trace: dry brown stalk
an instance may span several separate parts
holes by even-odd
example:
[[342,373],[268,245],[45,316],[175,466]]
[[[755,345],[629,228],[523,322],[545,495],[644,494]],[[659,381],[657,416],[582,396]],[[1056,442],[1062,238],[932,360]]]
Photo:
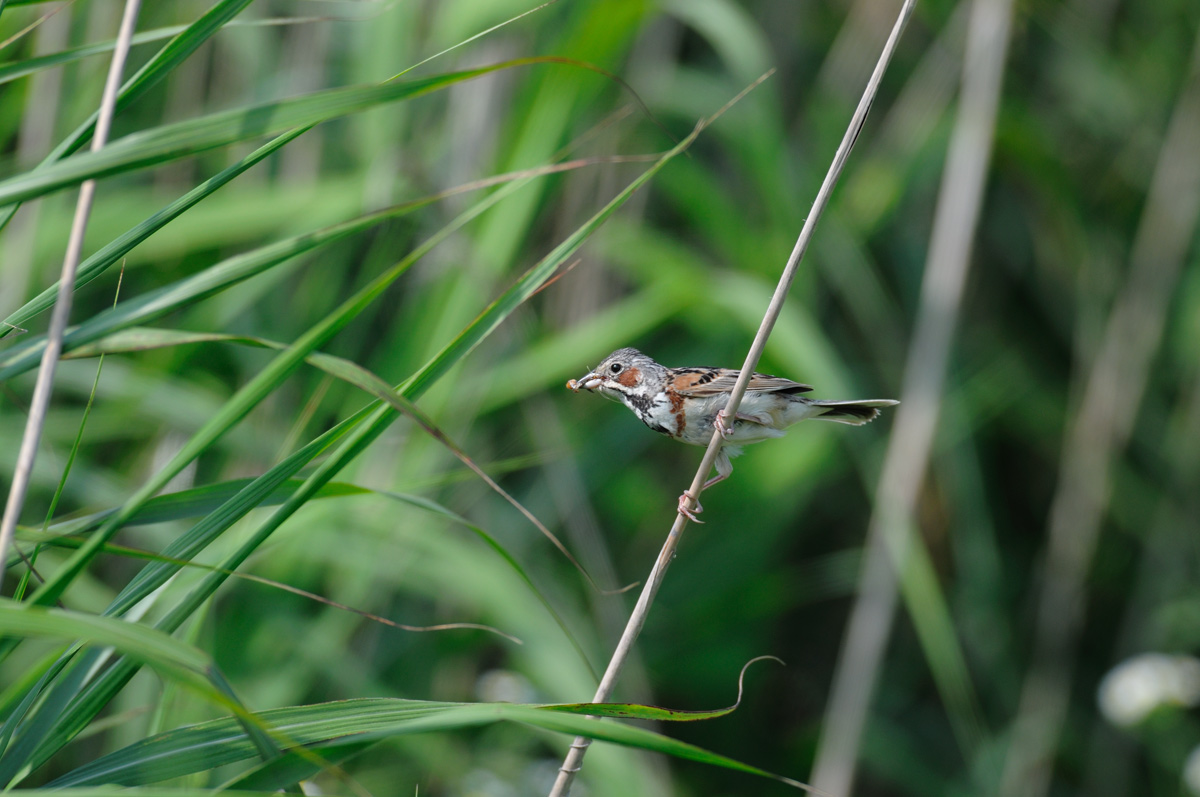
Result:
[[[879,84],[915,6],[915,0],[905,0],[890,34],[811,208],[758,330],[725,410],[726,417],[734,418],[750,379],[755,370],[799,267],[799,263],[807,249],[877,93]],[[646,620],[650,606],[660,587],[667,568],[673,559],[687,519],[681,512],[676,517],[603,676],[592,702],[607,702],[626,660]],[[583,761],[590,739],[578,736],[571,745],[549,797],[566,797]],[[687,505],[693,508],[723,443],[723,436],[716,431],[688,490],[690,499]]]
[[[72,304],[76,271],[79,264],[83,241],[94,199],[96,184],[94,180],[87,180],[81,186],[59,281],[59,288],[42,359],[3,517],[0,521],[0,562],[7,561],[7,549],[11,543],[28,488],[44,426],[56,369]],[[102,148],[107,141],[119,88],[140,8],[140,0],[127,0],[115,48],[103,92],[91,146],[93,152]],[[4,571],[0,570],[0,585]]]

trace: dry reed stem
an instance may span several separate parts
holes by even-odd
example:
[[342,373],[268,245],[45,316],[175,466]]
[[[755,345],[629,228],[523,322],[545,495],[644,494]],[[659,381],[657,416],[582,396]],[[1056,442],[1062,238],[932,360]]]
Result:
[[969,263],[970,249],[977,223],[990,156],[1012,16],[1012,0],[975,0],[968,25],[960,103],[942,180],[914,335],[909,350],[899,408],[876,494],[857,599],[839,658],[813,773],[814,787],[836,795],[850,794],[864,724],[894,618],[899,574],[905,565],[917,495],[925,475],[940,408],[942,392]]
[[[48,332],[47,344],[39,371],[8,498],[0,525],[0,562],[7,561],[7,555],[25,499],[45,422],[57,364],[72,304],[76,271],[95,194],[95,180],[87,180],[81,186],[60,277],[58,293]],[[103,147],[109,134],[116,98],[141,4],[140,0],[127,0],[115,48],[103,91],[91,147],[93,153]],[[0,586],[5,572],[0,569]]]
[[[890,34],[816,197],[746,358],[725,410],[726,417],[734,417],[785,300],[800,263],[858,136],[877,93],[879,85],[915,6],[915,0],[905,0]],[[672,561],[687,518],[679,512],[652,569],[592,701],[598,703],[607,701],[647,617],[649,608],[661,585],[666,570]],[[577,736],[571,745],[549,797],[567,797],[591,739]],[[693,508],[723,443],[722,434],[715,432],[689,488],[687,506]]]
[[[63,69],[37,70],[28,77],[27,101],[22,111],[13,162],[18,172],[28,170],[42,159],[49,142],[53,140],[62,107]],[[26,296],[29,282],[33,277],[37,235],[44,202],[29,202],[23,213],[11,219],[1,243],[0,258],[7,264],[30,264],[26,267],[0,268],[0,316],[6,317],[18,308]],[[60,13],[53,14],[38,31],[33,48],[35,58],[68,49],[72,22],[71,8],[64,4]],[[0,333],[8,333],[7,329],[0,327]]]
[[1110,315],[1099,351],[1086,376],[1086,386],[1079,409],[1069,427],[1060,463],[1059,480],[1048,520],[1048,538],[1033,657],[1023,687],[999,790],[1002,796],[1039,797],[1048,793],[1055,750],[1065,721],[1078,639],[1084,620],[1086,582],[1110,494],[1111,464],[1129,439],[1167,316],[1166,312],[1196,230],[1200,206],[1200,92],[1200,37],[1196,39],[1191,72],[1168,125],[1130,256],[1129,275]]

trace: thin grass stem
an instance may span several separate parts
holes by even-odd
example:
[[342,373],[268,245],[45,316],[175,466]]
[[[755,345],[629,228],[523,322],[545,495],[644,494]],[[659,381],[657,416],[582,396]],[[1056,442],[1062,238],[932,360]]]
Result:
[[[87,180],[81,186],[59,281],[60,287],[48,334],[48,340],[37,379],[8,498],[0,525],[0,562],[7,561],[7,554],[26,496],[44,426],[63,338],[71,310],[75,277],[95,193],[95,180]],[[102,95],[97,123],[91,146],[93,153],[102,148],[107,141],[114,112],[117,94],[141,5],[140,0],[127,0],[107,78]],[[0,569],[0,587],[5,573]]]
[[[880,83],[915,6],[915,0],[905,0],[887,41],[810,210],[755,337],[724,412],[726,417],[734,418],[769,337],[774,327],[803,257],[870,110]],[[681,511],[677,515],[603,676],[592,702],[600,703],[608,701],[616,682],[648,615],[649,608],[661,585],[667,568],[673,559],[687,518]],[[591,739],[580,736],[572,742],[549,797],[566,797],[580,768]],[[687,507],[696,508],[699,494],[723,444],[723,436],[716,430],[687,492]]]
[[1081,402],[1064,439],[1056,489],[1048,515],[1044,578],[1038,598],[1037,623],[1032,659],[1023,683],[998,792],[1003,797],[1042,797],[1051,791],[1052,761],[1066,721],[1087,606],[1087,584],[1112,494],[1116,460],[1129,441],[1144,396],[1153,377],[1153,361],[1164,335],[1171,302],[1186,265],[1190,244],[1200,223],[1200,154],[1195,145],[1200,133],[1200,39],[1193,43],[1192,67],[1168,123],[1130,256],[1129,273],[1106,323],[1101,346],[1093,362],[1078,377],[1084,384]]
[[[923,552],[910,550],[920,542],[913,540],[914,510],[927,467],[941,405],[941,400],[990,159],[1012,17],[1012,0],[976,0],[969,21],[959,108],[939,195],[915,329],[909,348],[900,404],[876,493],[857,598],[839,657],[813,773],[813,785],[835,794],[850,794],[864,725],[894,617],[901,580],[922,578],[916,571],[906,573],[907,562],[924,560]],[[947,704],[974,705],[965,677],[955,683],[953,696],[939,680]],[[955,729],[968,755],[978,733],[968,721]],[[927,577],[920,586],[935,591],[937,582]],[[914,621],[922,625],[921,612],[914,610]]]

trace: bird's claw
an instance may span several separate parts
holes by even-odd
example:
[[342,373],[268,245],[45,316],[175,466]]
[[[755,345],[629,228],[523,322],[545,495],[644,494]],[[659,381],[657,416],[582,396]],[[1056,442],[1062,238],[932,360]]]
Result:
[[733,433],[733,423],[730,423],[727,419],[726,411],[723,409],[716,414],[714,421],[715,428],[720,432],[723,437],[727,439],[731,437]]
[[[684,516],[694,523],[702,524],[705,522],[698,519],[697,515],[704,510],[698,499],[693,497],[689,492],[685,491],[679,498],[678,505],[678,513]],[[687,506],[689,500],[694,501],[695,505],[694,509]]]

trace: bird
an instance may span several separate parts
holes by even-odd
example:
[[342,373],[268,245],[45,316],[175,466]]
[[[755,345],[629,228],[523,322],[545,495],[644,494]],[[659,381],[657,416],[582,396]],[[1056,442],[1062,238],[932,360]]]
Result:
[[[714,367],[666,367],[636,349],[625,347],[612,352],[594,369],[565,385],[574,392],[585,390],[622,402],[651,430],[691,445],[708,446],[716,429],[729,441],[721,448],[715,462],[717,474],[702,485],[701,492],[731,476],[732,458],[741,454],[744,445],[784,436],[786,428],[800,421],[812,418],[859,426],[874,420],[883,408],[900,403],[891,399],[843,400],[814,399],[799,395],[813,390],[811,386],[780,377],[754,372],[732,424],[723,414],[741,371]],[[678,511],[694,522],[701,522],[695,515],[703,510],[697,498],[686,491],[680,496]],[[687,505],[695,502],[694,510]]]

